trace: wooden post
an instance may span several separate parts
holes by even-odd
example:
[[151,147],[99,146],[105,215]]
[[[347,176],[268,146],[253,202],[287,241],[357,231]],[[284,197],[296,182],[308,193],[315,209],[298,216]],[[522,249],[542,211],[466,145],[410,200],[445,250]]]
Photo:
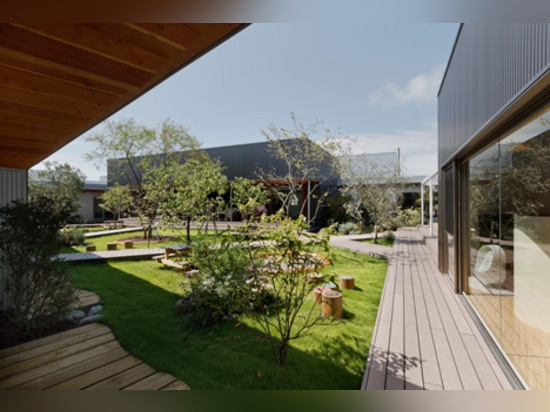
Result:
[[336,318],[343,318],[342,293],[331,289],[327,289],[322,292],[322,316],[330,316]]
[[353,276],[349,276],[343,275],[345,276],[340,276],[339,281],[339,285],[340,289],[354,289],[355,287],[355,279]]

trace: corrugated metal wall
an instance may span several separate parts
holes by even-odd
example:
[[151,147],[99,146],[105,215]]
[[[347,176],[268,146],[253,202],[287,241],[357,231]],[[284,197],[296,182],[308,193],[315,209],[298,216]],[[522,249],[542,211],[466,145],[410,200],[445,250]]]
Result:
[[[19,170],[0,168],[0,207],[4,206],[17,199],[27,199],[27,170]],[[8,303],[4,292],[3,281],[4,271],[0,265],[0,310],[7,309]]]
[[27,199],[27,170],[21,170],[0,168],[0,207],[6,205],[16,199]]
[[550,68],[550,23],[496,23],[492,24],[462,24],[438,98],[438,151],[440,167],[451,159],[461,147],[477,135],[484,126],[525,90],[534,81]]

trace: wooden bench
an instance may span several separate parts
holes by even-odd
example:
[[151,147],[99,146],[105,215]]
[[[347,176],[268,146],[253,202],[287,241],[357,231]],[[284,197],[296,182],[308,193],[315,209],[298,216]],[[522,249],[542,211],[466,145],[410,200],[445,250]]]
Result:
[[181,270],[182,272],[190,267],[191,263],[187,261],[180,261],[180,262],[168,259],[166,259],[162,258],[160,262],[165,268],[168,267],[175,268]]

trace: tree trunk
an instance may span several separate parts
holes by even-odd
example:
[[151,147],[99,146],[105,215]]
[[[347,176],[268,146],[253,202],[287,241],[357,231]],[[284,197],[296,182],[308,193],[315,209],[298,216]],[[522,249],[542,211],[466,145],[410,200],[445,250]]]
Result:
[[191,216],[188,215],[186,218],[187,228],[186,227],[187,239],[187,243],[189,244],[191,243],[190,228],[191,220]]

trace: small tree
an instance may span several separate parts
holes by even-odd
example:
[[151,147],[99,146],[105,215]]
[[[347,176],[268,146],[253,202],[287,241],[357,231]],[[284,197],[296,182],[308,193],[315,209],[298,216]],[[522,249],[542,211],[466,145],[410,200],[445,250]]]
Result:
[[153,228],[160,207],[147,192],[144,179],[148,171],[160,167],[166,168],[170,165],[179,163],[188,156],[192,156],[195,150],[200,147],[198,140],[188,132],[186,128],[167,119],[162,123],[159,130],[154,129],[138,124],[133,118],[116,122],[112,121],[105,122],[105,131],[91,136],[86,141],[96,143],[96,149],[86,155],[86,160],[99,161],[108,161],[110,184],[117,182],[129,185],[134,192],[134,200],[131,211],[136,214],[144,230],[144,237],[148,239],[152,237]]
[[241,214],[245,216],[253,216],[254,214],[260,207],[265,206],[269,198],[269,193],[264,184],[260,182],[256,182],[246,178],[241,177],[237,177],[234,182],[231,183],[232,191],[231,207],[235,204]]
[[5,288],[8,294],[13,322],[18,327],[21,334],[30,334],[50,327],[63,320],[70,307],[76,300],[76,296],[69,273],[58,257],[60,247],[59,230],[64,223],[66,217],[59,213],[58,206],[54,200],[41,197],[28,202],[16,201],[0,209],[0,264],[6,269]]
[[379,226],[387,224],[397,215],[401,194],[401,179],[396,170],[390,166],[378,164],[372,161],[368,160],[366,156],[356,156],[353,161],[349,158],[344,158],[343,162],[346,166],[343,172],[342,182],[344,186],[341,190],[343,194],[348,196],[351,200],[345,204],[346,212],[355,218],[359,223],[363,223],[365,219],[365,211],[374,226],[374,242],[377,242]]
[[121,185],[116,184],[101,195],[101,199],[104,201],[100,205],[102,208],[114,214],[118,220],[119,218],[120,220],[121,214],[131,210],[132,205],[134,200],[129,186],[125,185],[121,186]]
[[[257,174],[279,199],[283,203],[281,207],[288,216],[291,205],[296,204],[297,193],[306,193],[300,206],[300,214],[307,217],[307,223],[311,224],[316,218],[324,200],[330,193],[326,186],[330,179],[336,178],[339,173],[340,164],[338,158],[349,150],[346,145],[349,141],[348,138],[334,133],[329,129],[324,129],[320,138],[319,129],[323,122],[316,122],[308,126],[303,125],[292,111],[290,115],[294,127],[290,129],[279,128],[271,123],[267,129],[261,131],[268,141],[268,151],[282,162],[282,167],[270,170],[260,169]],[[278,182],[274,185],[270,183]]]
[[149,203],[158,205],[159,214],[165,222],[173,224],[185,224],[187,229],[187,241],[190,242],[190,225],[193,220],[202,221],[206,219],[212,219],[213,214],[223,201],[220,195],[225,192],[227,184],[227,178],[223,175],[221,163],[216,160],[211,160],[206,155],[189,159],[182,164],[175,163],[162,167],[151,169],[147,172],[143,190],[147,193],[146,199]]
[[[292,219],[279,212],[270,216],[263,216],[258,228],[249,234],[250,242],[261,239],[266,247],[261,250],[249,243],[243,247],[249,254],[252,278],[252,284],[266,288],[270,291],[271,301],[258,301],[256,307],[260,309],[251,312],[256,324],[270,344],[274,358],[281,367],[286,365],[290,342],[304,336],[313,327],[323,321],[331,321],[322,317],[318,306],[310,299],[314,285],[308,281],[307,273],[320,271],[326,263],[325,257],[328,252],[329,230],[325,228],[317,234],[307,233],[308,226],[305,218]],[[326,275],[324,281],[333,280]],[[310,307],[305,303],[310,300]]]
[[42,198],[47,198],[52,200],[52,206],[57,216],[65,216],[67,220],[79,210],[79,200],[84,188],[84,182],[85,178],[82,172],[66,163],[52,162],[48,161],[43,163],[46,169],[37,171],[30,175],[29,184],[29,197],[30,201]]

